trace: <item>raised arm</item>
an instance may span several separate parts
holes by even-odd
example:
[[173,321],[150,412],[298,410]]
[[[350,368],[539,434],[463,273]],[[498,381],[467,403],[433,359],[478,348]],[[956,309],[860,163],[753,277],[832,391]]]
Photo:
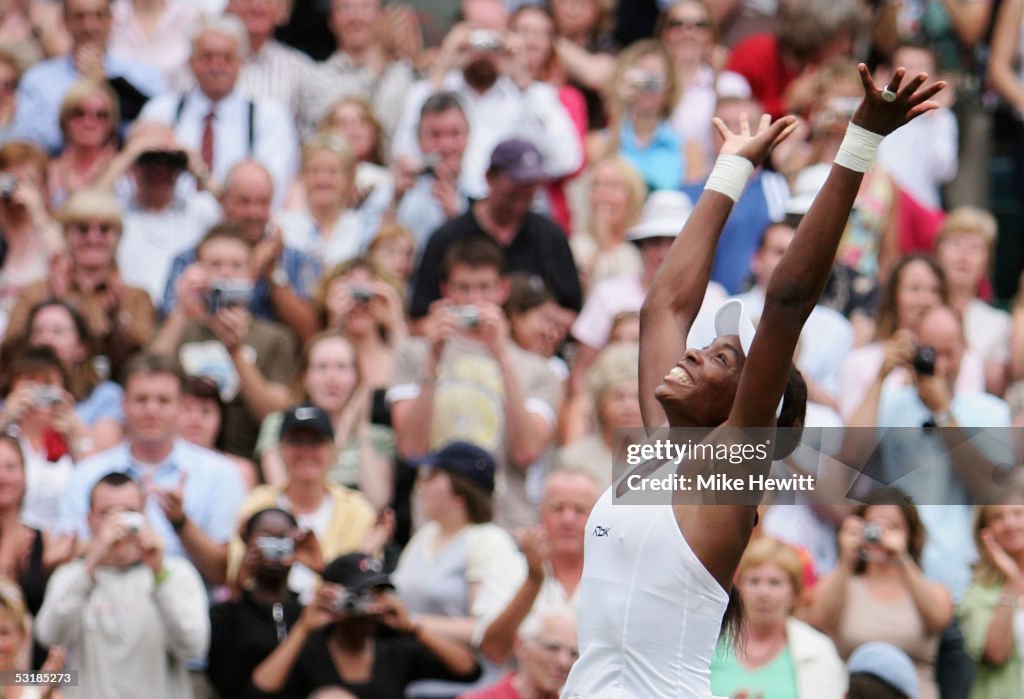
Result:
[[770,125],[767,118],[763,119],[758,133],[752,137],[745,117],[740,135],[732,134],[717,117],[714,124],[725,139],[719,158],[704,190],[652,282],[641,310],[639,374],[640,400],[644,424],[648,430],[666,424],[664,412],[654,395],[655,389],[686,349],[686,338],[702,303],[709,280],[715,252],[724,225],[750,173],[765,160],[773,145],[787,136],[795,125],[794,117],[786,117]]
[[793,355],[803,324],[821,295],[865,171],[870,168],[876,150],[883,137],[918,116],[939,106],[929,99],[946,86],[942,81],[924,87],[927,75],[921,74],[903,85],[905,69],[898,68],[884,91],[875,85],[865,65],[861,64],[859,69],[865,95],[856,111],[827,181],[798,227],[794,238],[771,278],[759,326],[744,367],[728,424],[740,426],[770,426],[787,382]]

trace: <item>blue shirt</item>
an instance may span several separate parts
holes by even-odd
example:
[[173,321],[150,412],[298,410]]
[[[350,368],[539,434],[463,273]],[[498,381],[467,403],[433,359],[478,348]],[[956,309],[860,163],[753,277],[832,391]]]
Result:
[[[67,90],[84,76],[77,71],[70,56],[63,56],[39,62],[26,71],[20,82],[17,93],[17,106],[14,125],[15,138],[32,142],[53,153],[59,152],[64,141],[59,124],[59,109]],[[142,62],[106,55],[104,59],[104,73],[107,78],[123,78],[142,93],[150,97],[160,94],[165,90],[165,82],[161,73],[154,68]]]
[[[744,284],[750,273],[750,263],[760,243],[764,229],[770,224],[783,220],[785,203],[789,196],[789,188],[784,178],[777,173],[758,171],[752,176],[726,222],[717,247],[710,278],[724,287],[729,294],[737,294],[744,290]],[[695,204],[704,188],[703,183],[683,186],[682,190]]]
[[[290,247],[285,246],[278,261],[288,280],[290,286],[296,294],[305,299],[309,299],[320,276],[320,265],[312,256]],[[176,255],[172,261],[160,310],[162,317],[169,315],[177,305],[176,283],[186,268],[197,261],[195,248],[190,248]],[[256,281],[249,307],[254,316],[270,321],[277,321],[271,303],[269,282],[262,278]]]
[[[177,438],[169,457],[152,471],[147,485],[165,489],[176,489],[185,474],[184,512],[215,543],[224,544],[235,534],[237,515],[244,497],[244,489],[234,464],[224,456]],[[114,447],[79,462],[61,500],[58,531],[76,533],[83,541],[91,536],[87,518],[92,489],[101,478],[111,472],[125,473],[142,482],[147,471],[131,456],[128,441],[124,441]],[[150,524],[164,541],[167,555],[189,557],[155,498],[149,497],[146,502],[145,514]]]
[[91,427],[101,419],[111,419],[121,423],[123,419],[122,405],[123,397],[123,389],[116,383],[109,381],[103,381],[95,387],[89,396],[75,405],[75,412],[79,419],[87,426]]
[[620,128],[620,141],[619,154],[628,160],[637,168],[644,180],[652,190],[671,189],[679,189],[682,184],[685,170],[685,159],[682,151],[683,139],[664,119],[656,128],[651,141],[647,146],[641,146],[637,141],[632,122],[624,122]]
[[[910,497],[915,503],[927,533],[922,559],[922,568],[928,577],[949,586],[955,600],[959,600],[970,581],[972,564],[978,559],[972,536],[973,508],[969,505],[966,492],[953,470],[947,447],[937,432],[926,433],[921,427],[932,415],[921,401],[914,386],[905,385],[883,390],[879,404],[878,419],[884,479]],[[1000,468],[1010,467],[1013,459],[1010,409],[1003,400],[986,393],[959,393],[954,396],[950,411],[960,426],[970,428],[966,432],[975,446]]]

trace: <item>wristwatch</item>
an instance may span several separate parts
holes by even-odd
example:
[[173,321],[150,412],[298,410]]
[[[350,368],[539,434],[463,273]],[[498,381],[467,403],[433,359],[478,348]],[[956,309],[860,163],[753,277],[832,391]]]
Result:
[[289,283],[287,275],[280,267],[275,266],[270,275],[270,281],[272,285],[279,287],[287,287]]

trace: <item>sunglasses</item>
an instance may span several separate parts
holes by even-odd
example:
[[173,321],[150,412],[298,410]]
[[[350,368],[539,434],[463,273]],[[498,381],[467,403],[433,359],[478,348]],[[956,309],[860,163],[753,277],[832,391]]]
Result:
[[75,108],[71,110],[69,115],[71,119],[80,119],[87,116],[97,120],[108,120],[110,117],[110,112],[106,110],[88,110],[81,108]]
[[94,230],[98,231],[104,235],[110,235],[119,231],[119,228],[113,224],[105,222],[97,222],[81,222],[70,224],[67,229],[73,233],[85,235]]
[[685,28],[691,30],[697,29],[704,30],[709,28],[709,22],[705,20],[689,21],[676,18],[671,18],[666,23],[666,29],[676,29]]

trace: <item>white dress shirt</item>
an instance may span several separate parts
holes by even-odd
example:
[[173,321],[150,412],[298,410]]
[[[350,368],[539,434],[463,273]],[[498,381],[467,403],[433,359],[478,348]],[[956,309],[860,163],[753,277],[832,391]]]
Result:
[[248,105],[250,100],[238,88],[215,104],[200,90],[193,89],[185,93],[185,102],[180,114],[175,118],[182,95],[175,93],[168,93],[149,101],[139,119],[157,121],[174,126],[176,139],[187,148],[200,152],[204,128],[204,119],[211,110],[215,113],[213,129],[213,157],[212,174],[222,182],[231,168],[245,158],[252,157],[265,166],[273,178],[275,208],[280,205],[297,170],[298,162],[298,140],[293,119],[285,106],[273,100],[256,99],[255,105],[252,153],[249,149]]
[[[460,71],[452,71],[444,78],[443,88],[459,95],[470,126],[469,140],[463,161],[462,179],[470,196],[476,198],[486,196],[488,190],[485,175],[494,146],[508,138],[521,138],[532,142],[543,155],[545,170],[553,177],[566,176],[576,171],[584,159],[577,132],[555,89],[546,83],[535,82],[523,91],[509,77],[501,76],[493,86],[484,93],[479,93],[466,83]],[[436,92],[429,81],[418,81],[409,91],[393,143],[393,154],[420,158],[417,134],[420,109],[427,98]]]

